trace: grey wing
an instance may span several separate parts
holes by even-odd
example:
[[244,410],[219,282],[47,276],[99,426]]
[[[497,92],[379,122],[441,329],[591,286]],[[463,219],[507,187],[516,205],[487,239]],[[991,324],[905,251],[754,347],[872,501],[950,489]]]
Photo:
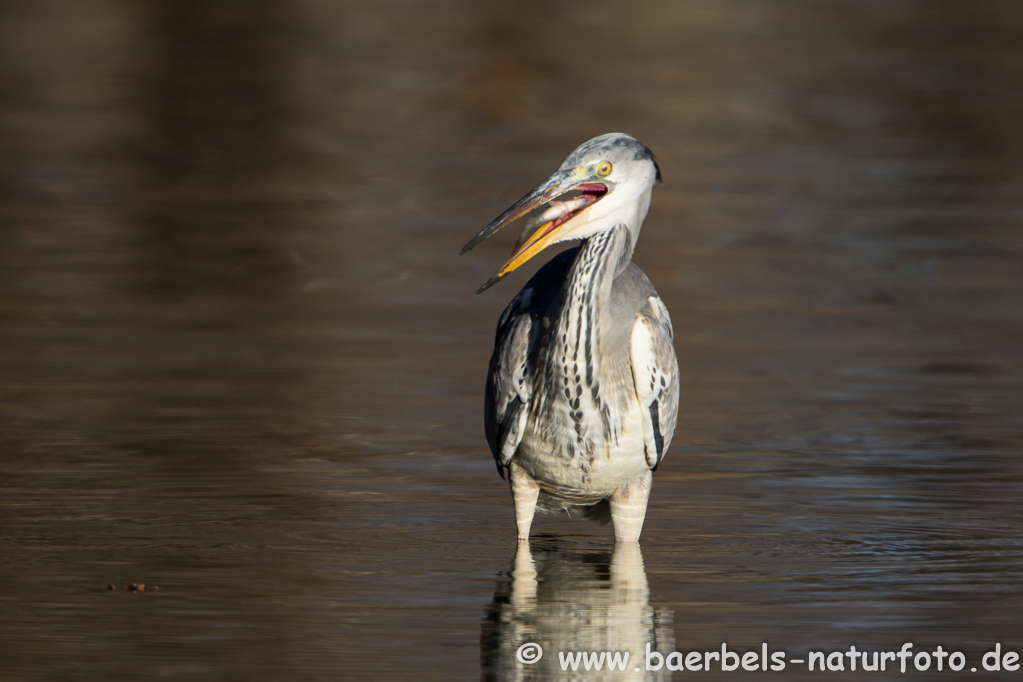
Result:
[[523,436],[532,393],[532,368],[530,358],[538,324],[537,314],[529,309],[531,290],[525,288],[507,307],[500,320],[487,380],[484,421],[488,443],[502,477]]
[[679,369],[673,345],[673,332],[668,311],[655,293],[647,299],[633,326],[631,341],[631,352],[633,375],[637,394],[642,410],[647,464],[654,470],[667,451],[675,431],[677,419],[679,388]]

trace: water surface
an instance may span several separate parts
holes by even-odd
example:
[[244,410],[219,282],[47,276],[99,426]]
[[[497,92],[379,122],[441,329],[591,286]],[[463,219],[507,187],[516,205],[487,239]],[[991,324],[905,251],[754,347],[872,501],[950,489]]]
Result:
[[[0,7],[0,496],[0,669],[7,680],[550,679],[558,647],[653,643],[662,650],[759,649],[763,641],[796,657],[811,650],[961,649],[974,667],[995,643],[1023,653],[1023,461],[1023,238],[1023,90],[1023,13],[1014,2],[674,2],[353,4],[313,2],[50,2]],[[458,258],[463,243],[587,138],[617,129],[634,134],[655,151],[664,174],[635,255],[672,313],[683,383],[678,435],[656,479],[640,556],[615,555],[609,529],[567,519],[538,519],[531,556],[516,555],[510,495],[496,474],[482,434],[482,388],[497,317],[528,271],[476,297],[472,293],[505,259],[512,235]],[[529,637],[548,648],[541,668],[515,665],[514,650]],[[821,679],[789,667],[784,679]],[[613,679],[667,679],[633,671]],[[160,589],[129,593],[129,582]]]

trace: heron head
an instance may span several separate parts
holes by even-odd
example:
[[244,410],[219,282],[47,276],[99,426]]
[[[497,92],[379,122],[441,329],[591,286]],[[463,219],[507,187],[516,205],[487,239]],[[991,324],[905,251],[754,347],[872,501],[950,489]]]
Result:
[[557,171],[494,220],[462,248],[463,254],[507,225],[528,214],[535,213],[521,235],[509,260],[476,293],[481,293],[552,244],[577,239],[585,239],[599,232],[623,225],[629,229],[634,243],[649,206],[652,186],[662,178],[653,153],[636,139],[622,133],[610,133],[589,140],[572,152]]

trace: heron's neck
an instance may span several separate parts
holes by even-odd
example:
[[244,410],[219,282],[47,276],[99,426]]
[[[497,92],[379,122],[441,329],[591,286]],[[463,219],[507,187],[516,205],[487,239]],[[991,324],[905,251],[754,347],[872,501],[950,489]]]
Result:
[[583,243],[570,269],[564,290],[565,302],[561,309],[556,342],[559,347],[558,355],[565,358],[565,369],[578,377],[586,388],[593,388],[593,376],[599,375],[597,364],[601,361],[600,342],[606,331],[604,327],[608,323],[611,291],[613,280],[630,262],[633,249],[632,240],[625,226],[620,225],[611,230],[594,234]]
[[579,300],[585,296],[589,307],[599,307],[607,303],[613,281],[630,263],[633,252],[633,244],[628,229],[623,225],[619,225],[612,229],[595,234],[583,242],[570,270],[566,285],[567,289],[566,294],[569,300]]

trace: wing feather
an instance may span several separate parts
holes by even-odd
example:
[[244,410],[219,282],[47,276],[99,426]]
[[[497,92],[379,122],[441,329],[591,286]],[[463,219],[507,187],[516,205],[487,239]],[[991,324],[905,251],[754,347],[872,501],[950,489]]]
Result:
[[531,293],[529,289],[524,289],[508,306],[500,320],[488,376],[485,405],[485,423],[487,439],[501,476],[522,440],[532,395],[532,369],[529,363],[530,351],[536,335],[537,317],[529,308]]
[[673,332],[669,315],[660,298],[656,294],[648,298],[633,326],[631,341],[632,368],[637,395],[642,408],[647,463],[652,469],[656,468],[666,453],[674,434],[677,420],[679,385],[679,371],[673,344]]

